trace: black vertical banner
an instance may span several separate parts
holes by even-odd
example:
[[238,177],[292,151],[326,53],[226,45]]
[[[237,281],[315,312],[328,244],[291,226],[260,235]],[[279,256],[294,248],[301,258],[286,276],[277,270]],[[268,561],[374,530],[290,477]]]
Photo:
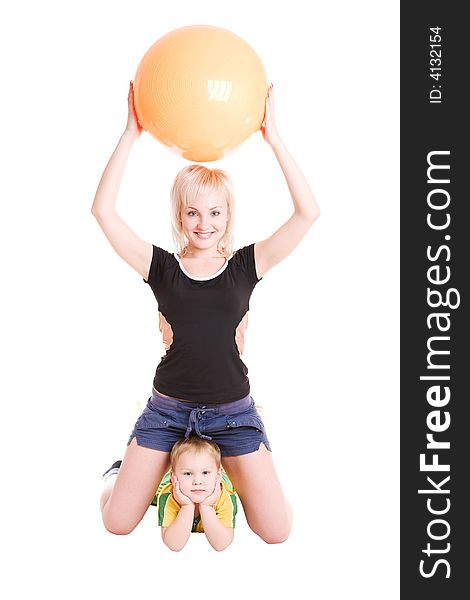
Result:
[[470,344],[469,280],[470,276],[470,200],[467,181],[470,170],[469,104],[466,95],[469,66],[469,25],[463,13],[466,3],[430,1],[424,2],[401,2],[401,384],[401,599],[452,600],[470,597],[470,421],[469,416]]

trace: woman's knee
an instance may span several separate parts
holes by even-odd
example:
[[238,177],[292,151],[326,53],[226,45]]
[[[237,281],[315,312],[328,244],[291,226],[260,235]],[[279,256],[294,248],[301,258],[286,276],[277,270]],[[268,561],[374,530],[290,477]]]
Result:
[[251,529],[264,541],[269,544],[279,544],[284,542],[289,538],[292,527],[292,510],[289,504],[286,501],[286,510],[273,516],[268,520],[263,519],[261,522],[255,522],[248,520],[248,523]]
[[107,531],[115,535],[127,535],[131,533],[136,527],[138,523],[127,522],[121,519],[117,518],[110,518],[103,515],[103,522],[105,527]]
[[290,524],[286,524],[285,526],[277,526],[274,528],[257,529],[253,528],[252,529],[265,543],[270,544],[279,544],[285,542],[289,538],[291,530]]
[[117,510],[117,507],[111,503],[111,497],[102,509],[102,517],[103,523],[107,531],[116,535],[128,535],[136,528],[141,519],[135,519],[135,515],[122,510]]
[[285,542],[289,537],[291,532],[293,516],[292,508],[289,502],[284,499],[284,510],[278,512],[272,515],[269,521],[258,522],[257,527],[251,527],[254,532],[264,541],[269,544],[279,544]]

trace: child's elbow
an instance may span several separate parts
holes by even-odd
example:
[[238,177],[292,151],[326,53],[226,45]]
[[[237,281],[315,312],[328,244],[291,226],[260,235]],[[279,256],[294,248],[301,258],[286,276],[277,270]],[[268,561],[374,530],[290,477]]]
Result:
[[218,552],[220,552],[226,549],[232,543],[233,539],[233,533],[232,531],[232,535],[222,540],[212,541],[211,546]]
[[213,547],[217,552],[221,552],[228,548],[228,547],[231,543],[232,542],[228,542],[228,543],[218,547],[214,546]]
[[175,544],[164,540],[165,545],[172,551],[175,552],[179,552],[184,548],[185,544]]
[[227,542],[229,543],[218,545],[220,544],[211,544],[213,549],[217,551],[217,552],[221,552],[225,550],[231,543],[232,542]]
[[172,539],[171,536],[167,536],[166,533],[166,528],[164,531],[162,528],[162,539],[164,543],[171,551],[175,552],[179,552],[183,549],[185,545],[187,540],[181,541]]

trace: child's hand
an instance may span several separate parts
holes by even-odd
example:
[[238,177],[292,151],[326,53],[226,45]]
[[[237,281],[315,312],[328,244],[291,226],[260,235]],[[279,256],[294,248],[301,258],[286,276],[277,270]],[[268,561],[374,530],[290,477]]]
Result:
[[125,132],[130,135],[135,139],[137,139],[141,135],[142,131],[142,127],[139,122],[135,111],[134,98],[134,94],[133,81],[130,82],[128,97],[128,118]]
[[265,106],[265,115],[264,120],[261,126],[261,130],[263,137],[266,142],[272,146],[275,142],[279,140],[279,135],[275,124],[274,115],[274,106],[273,87],[273,83],[268,87]]
[[194,504],[191,499],[186,496],[181,492],[178,480],[175,476],[171,475],[171,481],[173,488],[172,492],[173,496],[177,503],[181,506],[190,505]]
[[220,496],[221,490],[220,492],[221,478],[222,476],[220,472],[219,472],[217,476],[213,491],[212,492],[209,496],[204,499],[200,504],[206,506],[211,506],[216,503],[216,502]]

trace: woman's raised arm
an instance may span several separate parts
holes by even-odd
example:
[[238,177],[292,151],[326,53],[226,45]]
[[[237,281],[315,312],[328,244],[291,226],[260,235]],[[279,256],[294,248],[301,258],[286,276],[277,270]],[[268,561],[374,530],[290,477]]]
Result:
[[264,139],[271,147],[277,159],[285,177],[294,207],[294,213],[275,233],[265,240],[255,244],[255,260],[258,277],[262,277],[265,273],[291,253],[295,248],[319,215],[320,211],[309,185],[302,172],[286,148],[278,134],[274,119],[274,103],[271,85],[267,93],[265,123],[262,131]]
[[141,134],[142,130],[135,113],[134,103],[133,86],[131,81],[128,96],[128,119],[126,128],[117,145],[104,171],[97,189],[91,211],[112,246],[119,256],[140,274],[143,278],[147,280],[152,256],[152,244],[141,240],[120,217],[115,208],[117,198],[123,174],[130,151],[135,141]]

